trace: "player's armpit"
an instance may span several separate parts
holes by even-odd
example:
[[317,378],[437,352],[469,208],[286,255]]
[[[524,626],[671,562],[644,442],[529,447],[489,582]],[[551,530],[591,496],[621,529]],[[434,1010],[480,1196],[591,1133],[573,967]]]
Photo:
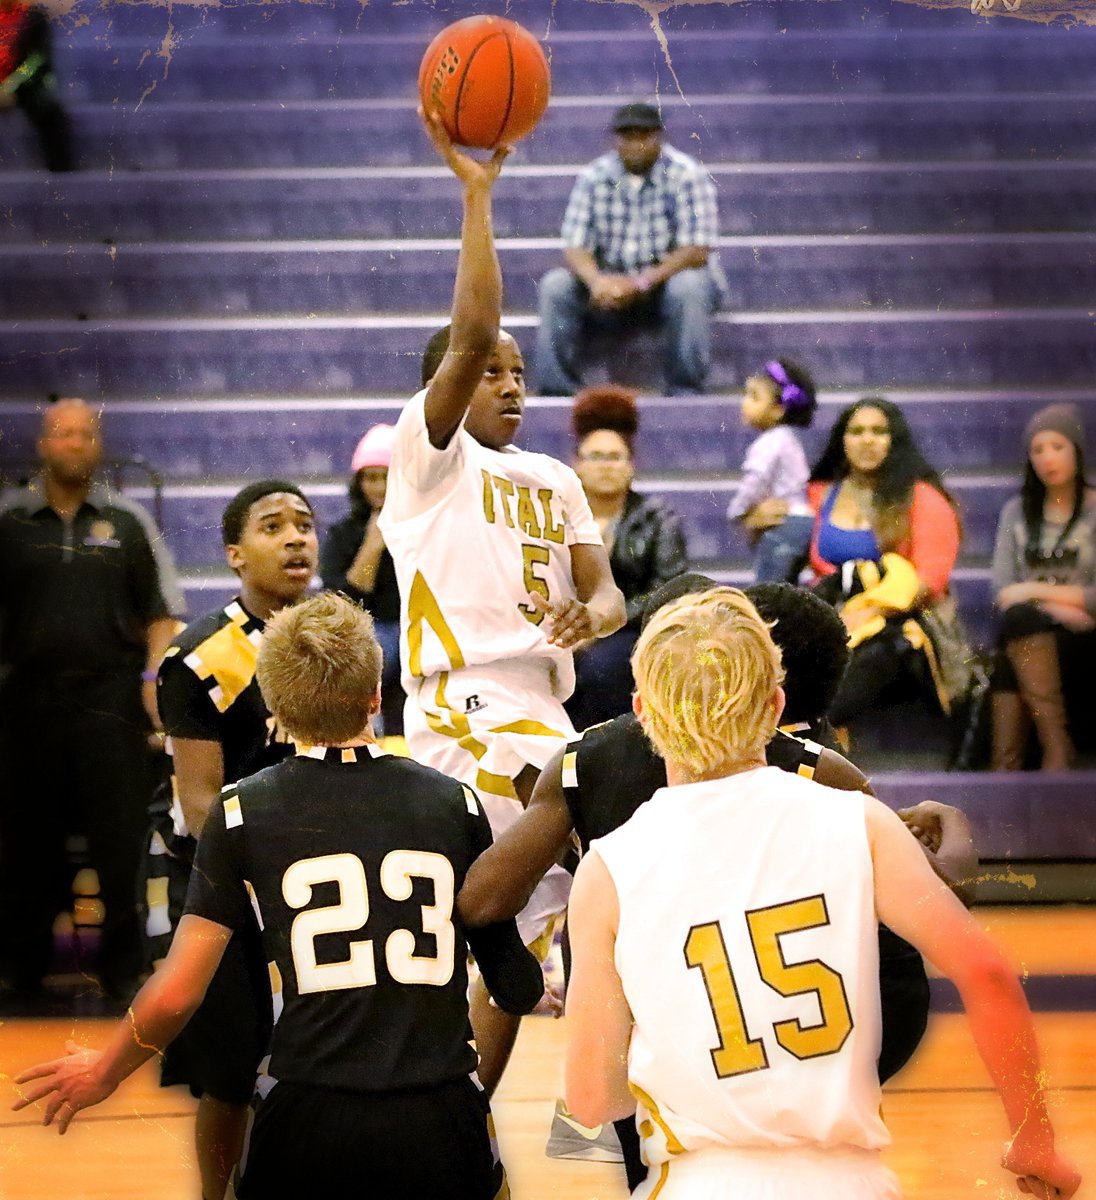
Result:
[[544,993],[544,980],[541,965],[521,941],[515,922],[511,919],[465,931],[469,947],[475,958],[488,991],[499,1008],[515,1016],[525,1015],[534,1009]]
[[572,830],[571,816],[563,793],[561,774],[564,746],[552,757],[541,772],[525,812],[471,865],[457,898],[457,910],[466,926],[474,927],[516,916],[528,901],[536,886],[566,845]]

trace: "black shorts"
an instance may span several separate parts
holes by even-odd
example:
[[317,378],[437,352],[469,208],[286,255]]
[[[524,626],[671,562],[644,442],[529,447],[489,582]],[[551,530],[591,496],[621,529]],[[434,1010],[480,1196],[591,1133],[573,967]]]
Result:
[[493,1153],[486,1096],[469,1078],[427,1089],[364,1093],[280,1081],[259,1104],[247,1148],[237,1195],[243,1200],[263,1200],[277,1196],[352,1196],[359,1200],[490,1200],[505,1193],[501,1168]]
[[[252,1096],[259,1064],[268,1052],[273,1023],[269,974],[258,929],[256,925],[233,935],[202,1002],[184,1029],[162,1055],[161,1086],[186,1085],[196,1098],[206,1094],[225,1103],[247,1103]],[[154,821],[154,834],[159,834],[169,853],[149,854],[146,867],[145,918],[147,923],[149,896],[163,897],[165,879],[169,930],[146,937],[147,954],[152,963],[166,956],[175,929],[182,915],[195,844],[192,838],[178,838],[171,832],[170,819],[161,814]]]

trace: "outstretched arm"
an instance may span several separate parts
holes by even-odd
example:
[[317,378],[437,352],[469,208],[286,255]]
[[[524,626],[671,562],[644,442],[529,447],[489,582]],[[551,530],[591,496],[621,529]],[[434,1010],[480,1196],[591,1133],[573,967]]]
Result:
[[876,905],[879,919],[912,944],[943,973],[952,979],[959,991],[977,1047],[1003,1102],[1012,1138],[1003,1164],[1020,1177],[1022,1190],[1050,1197],[1072,1197],[1081,1179],[1072,1164],[1057,1153],[1044,1097],[1032,1017],[1016,975],[981,927],[936,876],[898,817],[878,801],[865,797],[865,814],[874,867]]
[[57,1118],[59,1134],[64,1134],[78,1112],[108,1098],[121,1082],[178,1035],[201,1002],[231,935],[231,929],[188,913],[181,920],[166,960],[138,992],[126,1017],[119,1024],[105,1051],[87,1050],[70,1041],[64,1057],[29,1068],[16,1077],[16,1084],[31,1084],[13,1107],[16,1111],[48,1096],[42,1124],[49,1125]]
[[526,810],[489,848],[479,855],[469,870],[457,898],[457,909],[466,926],[474,927],[516,916],[528,901],[538,883],[566,846],[572,830],[572,820],[563,792],[561,770],[566,747],[561,747],[541,771]]
[[430,443],[439,449],[445,447],[460,424],[497,343],[501,316],[502,284],[492,227],[491,190],[510,147],[499,147],[489,161],[481,162],[460,151],[452,142],[437,114],[423,114],[423,121],[434,145],[463,186],[463,214],[461,240],[451,314],[451,329],[448,350],[429,384],[424,406]]

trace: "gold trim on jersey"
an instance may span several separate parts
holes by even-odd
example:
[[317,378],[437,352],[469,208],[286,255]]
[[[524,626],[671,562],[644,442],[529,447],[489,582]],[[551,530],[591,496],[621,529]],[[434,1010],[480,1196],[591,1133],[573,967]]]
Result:
[[239,618],[233,616],[231,623],[218,630],[185,657],[184,662],[202,682],[212,678],[215,686],[210,688],[209,693],[218,711],[224,713],[247,688],[254,677],[259,646],[241,628],[247,618],[241,609]]
[[559,730],[532,719],[523,719],[491,728],[490,733],[511,733],[550,737],[565,738],[565,734]]
[[577,767],[577,751],[573,750],[566,753],[563,757],[561,765],[561,783],[564,789],[578,788]]
[[169,883],[167,876],[150,877],[146,878],[146,935],[150,937],[165,935],[171,933],[168,893]]
[[672,1155],[680,1154],[685,1152],[685,1148],[670,1128],[662,1116],[656,1103],[642,1088],[633,1081],[629,1081],[629,1090],[646,1109],[651,1119],[662,1132],[666,1142],[668,1152]]
[[284,1004],[282,975],[276,961],[271,959],[268,963],[268,971],[272,1001],[273,1021],[277,1023],[282,1013]]
[[655,1200],[663,1189],[668,1179],[668,1175],[670,1164],[669,1162],[663,1162],[659,1168],[659,1178],[654,1188],[650,1194],[649,1200]]
[[411,586],[407,608],[408,627],[407,631],[408,665],[410,674],[415,677],[423,677],[421,658],[424,622],[433,631],[449,659],[451,669],[456,670],[466,666],[463,654],[456,639],[442,613],[439,605],[421,573],[416,570]]

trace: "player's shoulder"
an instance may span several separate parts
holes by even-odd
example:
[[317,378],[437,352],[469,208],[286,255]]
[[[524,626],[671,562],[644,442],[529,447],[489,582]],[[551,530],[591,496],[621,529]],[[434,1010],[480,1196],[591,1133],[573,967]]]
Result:
[[166,663],[176,659],[193,668],[187,660],[190,656],[199,653],[225,630],[231,627],[238,629],[242,637],[252,646],[257,645],[262,629],[262,623],[248,613],[235,598],[223,607],[209,611],[190,622],[174,638],[165,656]]
[[585,729],[572,746],[583,755],[600,753],[609,748],[632,746],[646,739],[635,713],[627,712],[616,717]]

